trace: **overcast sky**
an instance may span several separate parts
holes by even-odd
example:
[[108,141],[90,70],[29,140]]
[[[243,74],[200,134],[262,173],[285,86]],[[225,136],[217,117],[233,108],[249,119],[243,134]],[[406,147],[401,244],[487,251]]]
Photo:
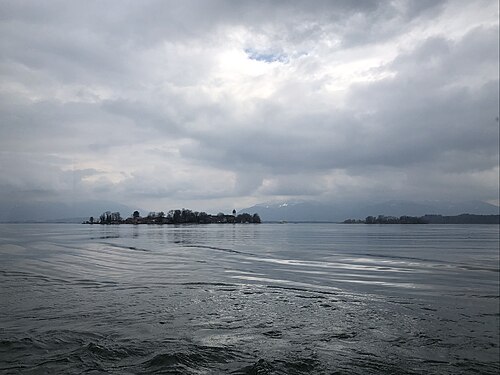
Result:
[[300,199],[337,200],[482,200],[498,203],[499,180],[499,1],[278,1],[0,1],[0,195],[5,199],[75,200],[106,199],[156,211],[182,207],[209,210],[243,208],[259,202]]

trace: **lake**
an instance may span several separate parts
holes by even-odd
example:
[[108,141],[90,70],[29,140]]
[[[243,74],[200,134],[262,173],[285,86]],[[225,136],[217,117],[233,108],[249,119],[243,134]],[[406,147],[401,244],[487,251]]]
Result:
[[7,374],[85,373],[138,374],[160,373],[165,374],[449,374],[465,373],[497,374],[499,370],[499,225],[390,225],[292,224],[159,226],[116,226],[53,224],[1,224],[0,229],[0,372]]

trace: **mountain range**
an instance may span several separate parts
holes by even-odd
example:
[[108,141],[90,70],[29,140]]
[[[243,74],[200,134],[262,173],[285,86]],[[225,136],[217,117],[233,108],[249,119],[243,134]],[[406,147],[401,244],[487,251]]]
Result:
[[404,215],[413,216],[419,216],[435,214],[446,215],[472,214],[485,215],[499,215],[499,207],[482,201],[449,202],[445,201],[426,201],[422,202],[402,201],[389,201],[380,203],[360,202],[339,203],[312,201],[294,201],[276,203],[260,204],[240,210],[239,212],[258,213],[263,221],[333,222],[341,222],[348,218],[363,219],[368,216],[376,216],[380,215],[400,217]]
[[[414,202],[410,201],[389,201],[380,203],[366,202],[330,202],[308,201],[290,201],[286,202],[263,203],[239,210],[238,213],[258,213],[263,221],[332,222],[341,222],[347,219],[363,219],[368,216],[376,216],[381,215],[398,217],[403,215],[418,216],[435,214],[446,215],[472,214],[487,215],[499,215],[499,207],[482,201],[451,202],[439,201]],[[70,222],[77,223],[88,220],[90,216],[96,217],[105,211],[120,212],[123,218],[130,216],[134,210],[144,211],[128,205],[110,201],[89,200],[77,202],[65,202],[27,201],[20,202],[10,201],[0,201],[0,222]]]

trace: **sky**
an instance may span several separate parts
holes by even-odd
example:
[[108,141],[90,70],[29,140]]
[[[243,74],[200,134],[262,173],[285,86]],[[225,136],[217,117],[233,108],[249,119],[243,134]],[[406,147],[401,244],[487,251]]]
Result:
[[149,1],[4,1],[0,5],[0,199],[32,201],[108,200],[156,211],[182,207],[211,211],[238,209],[262,202],[301,200],[338,201],[433,200],[480,200],[499,204],[499,1],[362,1],[221,1],[217,0]]

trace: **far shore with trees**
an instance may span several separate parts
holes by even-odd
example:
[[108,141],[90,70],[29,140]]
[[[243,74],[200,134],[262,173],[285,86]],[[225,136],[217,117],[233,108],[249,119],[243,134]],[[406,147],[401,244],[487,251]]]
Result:
[[244,223],[261,224],[261,219],[257,213],[252,214],[242,213],[237,215],[234,209],[231,216],[221,212],[216,215],[207,214],[206,212],[200,212],[182,208],[184,209],[169,210],[166,215],[163,211],[157,212],[150,212],[143,218],[138,210],[134,211],[128,218],[122,218],[120,212],[115,212],[107,211],[101,214],[98,218],[91,217],[83,224],[100,224],[104,225],[125,224],[157,224],[161,225],[166,224],[229,224]]
[[460,215],[453,216],[433,215],[426,215],[418,217],[410,216],[405,216],[397,217],[380,215],[376,217],[374,216],[367,216],[364,220],[348,219],[343,222],[345,224],[500,224],[500,215],[486,215],[464,214]]

